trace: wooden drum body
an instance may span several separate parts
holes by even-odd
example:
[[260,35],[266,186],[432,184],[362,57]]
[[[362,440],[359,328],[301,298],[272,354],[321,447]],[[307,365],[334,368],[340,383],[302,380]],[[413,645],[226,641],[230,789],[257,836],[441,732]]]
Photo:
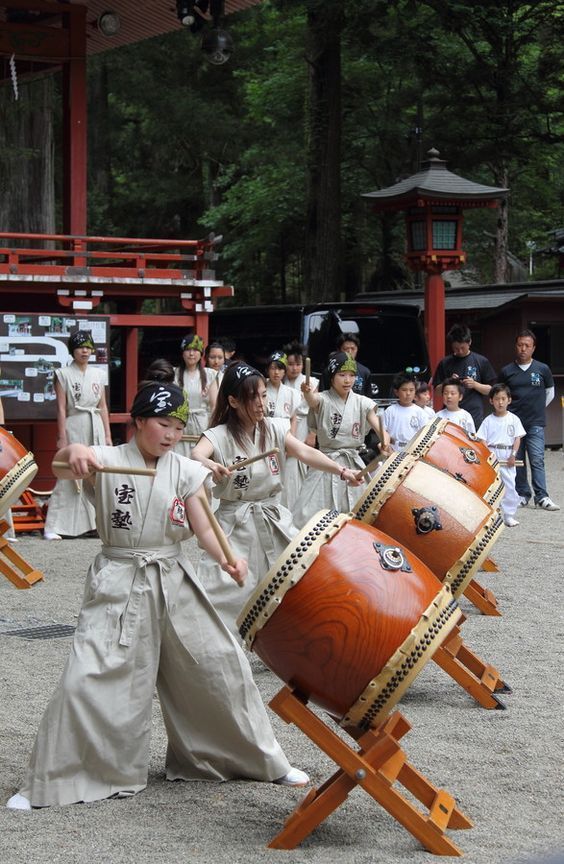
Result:
[[470,435],[458,425],[442,418],[437,417],[415,435],[404,449],[407,453],[420,458],[448,472],[463,484],[466,485],[492,506],[498,506],[504,489],[499,473],[499,462],[488,446],[474,435]]
[[399,452],[386,460],[352,511],[355,516],[389,534],[418,557],[440,579],[450,585],[454,597],[458,598],[465,589],[482,562],[488,555],[503,528],[503,520],[497,511],[470,488],[459,482],[449,474],[422,460],[405,452]]
[[0,427],[0,516],[1,518],[20,497],[22,493],[31,482],[37,473],[38,469],[33,453],[27,451],[23,446],[11,433]]
[[458,608],[449,585],[443,584],[413,554],[384,533],[347,515],[324,509],[306,524],[256,589],[238,618],[239,630],[246,643],[283,681],[338,719],[342,726],[366,729],[381,722],[456,624]]

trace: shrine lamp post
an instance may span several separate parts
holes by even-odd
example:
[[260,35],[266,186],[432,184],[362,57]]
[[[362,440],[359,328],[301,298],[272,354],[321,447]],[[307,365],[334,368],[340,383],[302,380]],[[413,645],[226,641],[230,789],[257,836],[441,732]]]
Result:
[[369,199],[375,211],[399,212],[405,211],[407,234],[407,263],[413,271],[426,273],[424,310],[425,328],[432,373],[445,353],[445,289],[442,273],[446,270],[459,269],[467,259],[462,247],[463,208],[494,207],[508,194],[508,189],[485,186],[465,179],[447,170],[445,161],[439,158],[439,151],[431,149],[419,172],[392,186],[361,196]]

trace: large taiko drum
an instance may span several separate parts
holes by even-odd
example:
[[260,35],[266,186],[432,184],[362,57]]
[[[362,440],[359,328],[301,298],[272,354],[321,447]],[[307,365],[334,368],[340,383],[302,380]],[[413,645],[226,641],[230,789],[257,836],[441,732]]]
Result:
[[458,481],[448,473],[404,451],[393,455],[383,463],[379,472],[372,480],[352,511],[356,518],[374,526],[389,534],[415,554],[442,581],[450,585],[454,597],[458,598],[488,555],[503,528],[503,521],[498,511],[471,489]]
[[503,493],[503,482],[499,474],[499,463],[496,456],[485,443],[456,424],[443,418],[437,417],[414,436],[403,450],[432,464],[448,472],[458,480],[472,489],[492,506],[498,506]]
[[238,628],[247,645],[286,683],[337,719],[343,727],[370,728],[383,720],[457,622],[459,610],[448,585],[443,585],[414,555],[384,533],[347,515],[324,509],[315,515],[300,531],[255,590],[237,620]]
[[31,482],[37,473],[38,469],[33,453],[27,451],[19,441],[10,433],[0,426],[0,517],[2,517],[19,498],[23,492]]

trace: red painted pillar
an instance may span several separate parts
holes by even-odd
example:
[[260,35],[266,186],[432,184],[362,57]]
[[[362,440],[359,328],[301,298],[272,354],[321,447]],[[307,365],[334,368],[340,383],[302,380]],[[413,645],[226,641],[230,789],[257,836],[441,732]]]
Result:
[[425,289],[425,329],[431,368],[431,374],[433,374],[439,361],[445,356],[445,286],[441,273],[431,273],[426,276]]
[[63,87],[64,145],[63,149],[64,167],[63,233],[75,235],[85,235],[87,230],[87,97],[86,74],[86,8],[78,5],[70,7],[69,13],[64,16],[69,35],[69,59],[63,65]]

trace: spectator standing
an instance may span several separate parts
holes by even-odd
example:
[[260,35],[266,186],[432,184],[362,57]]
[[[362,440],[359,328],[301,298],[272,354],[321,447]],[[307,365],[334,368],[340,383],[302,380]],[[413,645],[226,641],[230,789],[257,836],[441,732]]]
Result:
[[500,472],[504,487],[504,495],[501,501],[501,509],[505,526],[510,527],[515,527],[520,523],[514,518],[520,501],[515,486],[516,467],[515,462],[521,439],[526,434],[518,416],[508,410],[512,400],[510,390],[506,384],[499,383],[492,386],[490,397],[493,413],[486,417],[477,431],[478,438],[484,440],[500,461]]
[[432,399],[431,394],[431,390],[428,383],[424,381],[421,381],[416,383],[416,391],[414,400],[414,404],[420,407],[424,412],[427,418],[427,422],[431,422],[436,415],[431,403]]
[[393,383],[393,390],[398,402],[389,406],[384,412],[384,426],[390,437],[390,443],[394,451],[400,451],[406,446],[417,431],[427,424],[428,420],[423,409],[414,403],[417,385],[413,375],[406,372],[402,372],[395,376]]
[[445,381],[442,388],[442,392],[444,408],[437,412],[436,416],[447,420],[458,425],[464,429],[467,434],[475,434],[476,430],[475,424],[471,414],[460,406],[463,400],[464,386],[459,378],[452,378]]
[[440,393],[445,380],[452,378],[459,378],[464,388],[460,408],[465,410],[471,414],[476,428],[481,424],[484,416],[483,396],[488,396],[492,385],[496,382],[495,372],[490,362],[486,357],[471,350],[472,337],[469,328],[463,325],[454,325],[447,334],[447,340],[450,344],[451,354],[443,358],[438,364],[433,377],[433,387]]
[[[527,506],[533,495],[536,506],[549,511],[558,511],[561,507],[548,496],[544,461],[546,409],[554,397],[554,380],[550,368],[545,364],[534,359],[533,355],[536,347],[536,336],[530,329],[520,331],[516,339],[516,359],[501,369],[499,381],[508,385],[512,395],[512,410],[520,419],[527,434],[521,441],[516,460],[522,460],[525,464],[516,468],[516,489],[519,496],[521,506]],[[530,485],[527,476],[527,459],[530,465],[531,481]]]

